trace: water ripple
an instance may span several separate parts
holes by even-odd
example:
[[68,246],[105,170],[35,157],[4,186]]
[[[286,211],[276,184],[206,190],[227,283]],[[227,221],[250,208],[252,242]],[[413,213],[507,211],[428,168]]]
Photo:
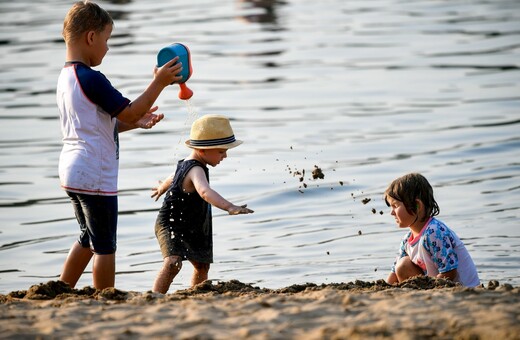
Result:
[[[190,101],[199,114],[220,113],[231,117],[234,131],[245,143],[229,152],[227,160],[211,171],[212,186],[230,201],[247,203],[256,214],[234,217],[214,209],[215,263],[210,274],[214,278],[259,282],[273,288],[290,283],[381,279],[387,275],[404,231],[396,228],[381,197],[390,180],[409,171],[423,172],[433,184],[446,222],[463,238],[476,262],[481,278],[520,283],[520,269],[518,265],[520,200],[519,71],[520,3],[506,0],[466,2],[398,1],[363,2],[327,1],[210,1],[157,3],[141,0],[104,2],[116,22],[108,53],[99,69],[127,96],[134,100],[150,83],[158,49],[177,41],[188,45],[192,54],[193,74],[189,81],[195,97]],[[0,292],[24,289],[42,278],[57,277],[69,246],[77,237],[78,227],[66,195],[60,187],[57,170],[61,140],[55,93],[56,80],[63,63],[65,45],[61,36],[62,20],[70,4],[63,1],[45,0],[30,3],[26,1],[0,1],[2,35],[0,39],[0,109],[1,113],[0,192],[1,225]],[[173,163],[186,155],[182,142],[189,135],[187,106],[177,98],[178,87],[167,88],[156,102],[167,117],[151,131],[134,131],[121,135],[118,253],[118,284],[122,290],[147,290],[162,261],[152,228],[161,202],[150,200],[149,189],[173,170]],[[310,169],[318,164],[326,174],[323,181],[300,180],[289,171]],[[175,289],[188,286],[190,273],[184,271],[174,283]],[[83,275],[81,285],[91,284],[89,275]],[[373,199],[366,206],[360,202],[363,198]]]

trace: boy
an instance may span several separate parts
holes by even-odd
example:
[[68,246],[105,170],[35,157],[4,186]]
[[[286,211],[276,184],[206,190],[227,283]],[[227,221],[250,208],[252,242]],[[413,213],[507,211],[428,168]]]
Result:
[[154,68],[154,78],[146,90],[135,100],[131,102],[112,86],[102,73],[95,71],[90,67],[98,66],[108,51],[108,43],[113,27],[113,21],[109,14],[95,3],[88,1],[75,3],[66,15],[63,26],[63,35],[66,45],[66,63],[60,74],[57,85],[57,100],[63,137],[63,146],[59,162],[59,174],[61,185],[71,199],[81,231],[78,241],[73,244],[65,261],[60,279],[74,287],[93,256],[93,283],[96,290],[115,286],[115,261],[117,218],[118,133],[137,128],[149,129],[164,118],[163,114],[154,114],[158,107],[151,107],[163,89],[173,82],[183,79],[178,75],[182,69],[180,64],[174,65],[178,58],[172,60],[159,69]]
[[191,282],[192,286],[207,280],[210,264],[213,260],[212,223],[211,205],[226,211],[231,215],[254,213],[245,205],[237,206],[228,201],[210,187],[209,182],[209,172],[207,165],[216,166],[227,157],[227,150],[240,145],[243,141],[236,140],[229,121],[226,117],[218,115],[206,115],[196,120],[192,125],[189,139],[185,145],[193,150],[186,159],[179,161],[175,173],[164,180],[158,187],[154,188],[151,197],[157,199],[166,192],[165,198],[156,221],[155,231],[163,257],[163,265],[154,283],[153,291],[165,294],[168,290],[173,280],[181,269],[183,260],[189,260],[194,268]]

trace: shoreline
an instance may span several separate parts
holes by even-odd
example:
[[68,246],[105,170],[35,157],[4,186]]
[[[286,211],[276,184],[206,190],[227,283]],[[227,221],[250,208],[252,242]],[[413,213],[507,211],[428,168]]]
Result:
[[371,282],[358,281],[346,283],[294,285],[275,290],[257,287],[236,281],[214,283],[207,281],[195,287],[166,294],[147,292],[126,292],[111,287],[98,292],[95,288],[72,289],[63,282],[55,281],[33,286],[27,291],[18,291],[0,296],[0,338],[28,338],[49,339],[53,338],[112,339],[166,338],[185,339],[367,339],[423,339],[520,339],[520,288],[492,281],[486,287],[466,288],[449,281],[417,276],[396,286],[390,286],[382,280]]

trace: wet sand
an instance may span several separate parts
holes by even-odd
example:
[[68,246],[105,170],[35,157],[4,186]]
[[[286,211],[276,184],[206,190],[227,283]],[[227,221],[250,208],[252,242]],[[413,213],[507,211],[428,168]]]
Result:
[[279,289],[261,288],[235,281],[213,283],[208,281],[193,288],[163,295],[146,292],[121,291],[113,288],[97,291],[93,288],[73,289],[58,281],[35,285],[26,290],[0,295],[0,339],[25,338],[136,339],[140,338],[171,339],[371,339],[520,339],[520,288],[490,280],[486,286],[471,289],[458,286],[449,281],[426,278],[415,278],[396,286],[390,286],[381,280],[373,282],[358,281],[346,283],[316,285],[312,284],[294,285]]

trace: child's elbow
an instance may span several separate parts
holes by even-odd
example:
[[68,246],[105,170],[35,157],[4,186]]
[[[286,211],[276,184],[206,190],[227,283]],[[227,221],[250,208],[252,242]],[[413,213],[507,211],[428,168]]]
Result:
[[198,193],[201,198],[205,201],[209,203],[210,203],[210,197],[211,197],[210,193],[211,191],[206,188],[203,188],[199,190],[198,189]]

